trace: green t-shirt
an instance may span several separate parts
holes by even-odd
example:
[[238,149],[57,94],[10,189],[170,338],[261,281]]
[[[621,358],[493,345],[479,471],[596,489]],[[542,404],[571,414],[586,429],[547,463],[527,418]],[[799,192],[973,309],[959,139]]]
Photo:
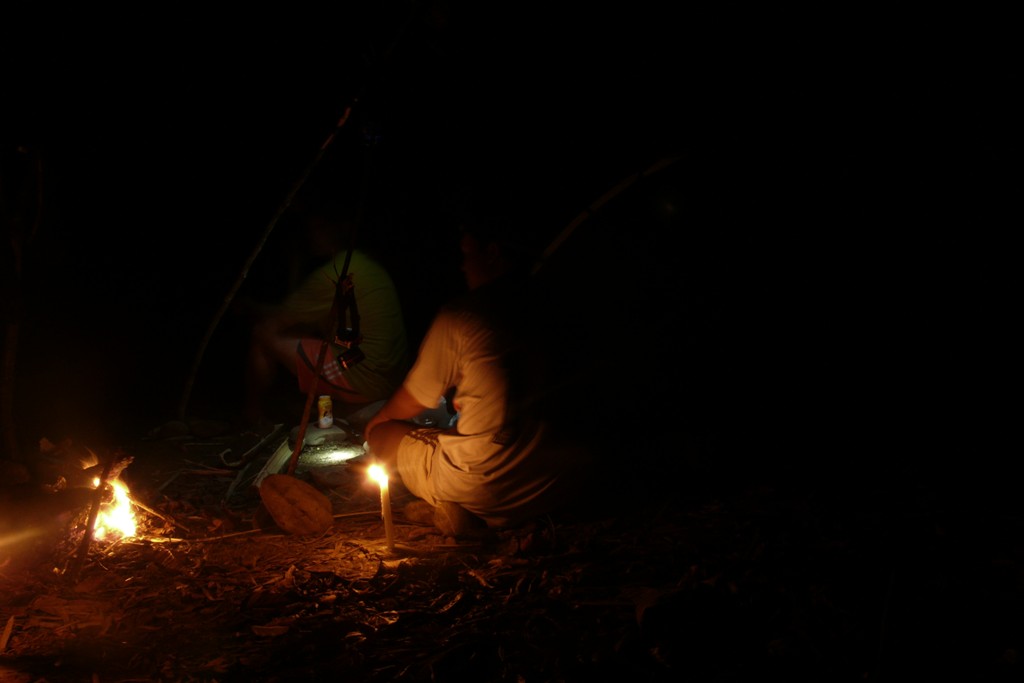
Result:
[[[399,298],[392,279],[384,267],[360,250],[353,250],[348,271],[351,274],[362,339],[358,346],[366,358],[344,372],[357,391],[376,400],[387,398],[400,385],[411,362],[408,340]],[[311,325],[328,338],[333,340],[333,330],[327,329],[337,283],[347,256],[347,251],[341,251],[332,259],[312,272],[284,301],[284,306],[298,322]],[[331,345],[334,358],[327,359],[333,362],[341,348]]]

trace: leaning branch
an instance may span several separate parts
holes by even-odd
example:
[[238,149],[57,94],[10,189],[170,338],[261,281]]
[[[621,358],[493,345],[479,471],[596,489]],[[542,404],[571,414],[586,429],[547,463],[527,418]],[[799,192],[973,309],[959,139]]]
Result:
[[345,124],[351,112],[351,106],[347,106],[335,128],[321,146],[317,154],[295,183],[265,229],[254,249],[244,264],[242,269],[232,287],[226,295],[219,309],[212,320],[205,333],[188,375],[178,407],[177,414],[178,419],[184,419],[186,414],[194,382],[205,351],[220,321],[229,309],[232,301],[244,282],[252,265],[281,217],[290,206],[295,196],[304,184],[315,167],[320,161],[333,141],[337,133]]

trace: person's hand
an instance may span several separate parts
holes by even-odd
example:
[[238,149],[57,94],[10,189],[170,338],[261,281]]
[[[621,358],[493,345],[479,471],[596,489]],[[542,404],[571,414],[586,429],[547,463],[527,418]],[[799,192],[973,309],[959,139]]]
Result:
[[369,468],[375,461],[374,457],[367,451],[363,454],[345,461],[345,465],[348,470],[360,475],[366,476]]
[[373,429],[381,423],[394,420],[398,421],[409,420],[428,408],[417,402],[403,385],[397,389],[377,413],[368,420],[363,430],[363,439],[368,440]]
[[366,424],[362,431],[362,436],[365,442],[369,442],[369,436],[373,428],[378,424],[388,420],[384,416],[384,410],[382,409],[374,414]]

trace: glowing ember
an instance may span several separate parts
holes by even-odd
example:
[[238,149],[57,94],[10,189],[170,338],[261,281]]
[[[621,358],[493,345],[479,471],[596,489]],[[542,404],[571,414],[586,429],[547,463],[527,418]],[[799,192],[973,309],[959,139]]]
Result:
[[[127,486],[119,480],[112,480],[108,482],[112,490],[112,499],[101,506],[94,529],[94,538],[102,540],[108,537],[132,537],[136,535],[137,525]],[[99,486],[99,477],[93,480],[93,487]]]

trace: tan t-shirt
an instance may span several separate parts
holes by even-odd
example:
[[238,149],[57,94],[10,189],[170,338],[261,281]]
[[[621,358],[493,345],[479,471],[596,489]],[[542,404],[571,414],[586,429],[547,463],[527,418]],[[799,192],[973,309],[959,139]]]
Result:
[[450,388],[456,388],[452,405],[458,412],[457,428],[439,435],[440,449],[435,453],[427,484],[435,500],[455,502],[494,525],[509,525],[550,511],[561,468],[549,450],[542,446],[545,429],[540,420],[520,420],[518,429],[511,433],[506,422],[510,384],[503,345],[508,340],[496,333],[476,311],[448,306],[440,311],[425,335],[417,358],[404,383],[411,395],[424,405],[435,406]]

